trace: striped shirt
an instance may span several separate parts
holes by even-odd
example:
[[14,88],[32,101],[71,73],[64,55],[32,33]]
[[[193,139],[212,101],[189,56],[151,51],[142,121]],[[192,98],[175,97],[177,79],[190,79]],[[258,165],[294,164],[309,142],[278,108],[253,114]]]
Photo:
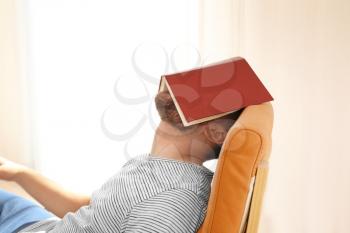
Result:
[[42,231],[52,233],[108,233],[163,232],[186,233],[197,232],[204,219],[206,214],[212,179],[214,173],[206,167],[197,164],[143,154],[133,158],[124,164],[121,170],[92,194],[90,204],[82,207],[76,213],[68,213],[61,219],[52,219],[41,221],[27,227],[19,232],[37,232]]

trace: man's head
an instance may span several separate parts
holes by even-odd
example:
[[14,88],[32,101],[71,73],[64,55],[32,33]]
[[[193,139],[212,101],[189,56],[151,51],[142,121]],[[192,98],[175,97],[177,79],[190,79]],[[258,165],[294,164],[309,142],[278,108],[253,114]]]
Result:
[[177,143],[181,145],[176,147],[182,147],[181,140],[186,144],[186,142],[191,141],[190,145],[185,148],[179,148],[186,151],[190,153],[202,154],[204,161],[210,159],[218,158],[222,144],[223,144],[226,135],[230,128],[238,118],[242,111],[240,110],[216,119],[186,127],[182,123],[180,116],[172,99],[168,91],[163,91],[158,93],[155,99],[155,104],[161,119],[161,123],[157,130],[158,131],[163,131],[162,136],[174,141],[174,145]]

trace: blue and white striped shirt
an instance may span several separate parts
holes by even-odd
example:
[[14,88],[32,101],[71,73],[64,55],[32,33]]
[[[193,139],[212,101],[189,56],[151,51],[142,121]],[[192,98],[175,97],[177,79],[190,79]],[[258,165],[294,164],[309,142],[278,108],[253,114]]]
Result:
[[61,219],[52,219],[39,222],[27,227],[19,232],[36,232],[43,231],[51,233],[128,233],[145,232],[160,233],[167,232],[186,233],[197,232],[204,219],[206,214],[212,179],[214,173],[206,167],[191,163],[144,154],[130,159],[115,176],[111,177],[101,188],[92,194],[90,204],[81,208],[76,213],[68,213]]

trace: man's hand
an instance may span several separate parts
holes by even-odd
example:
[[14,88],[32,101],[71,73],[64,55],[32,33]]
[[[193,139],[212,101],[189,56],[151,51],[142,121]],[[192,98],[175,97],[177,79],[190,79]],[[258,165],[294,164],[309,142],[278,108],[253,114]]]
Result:
[[0,180],[14,181],[18,184],[28,193],[33,197],[47,209],[59,217],[63,217],[66,213],[70,212],[74,212],[84,205],[88,205],[90,201],[90,197],[86,195],[82,195],[74,193],[64,189],[57,184],[34,170],[6,159],[0,156]]
[[0,178],[1,180],[14,181],[15,177],[24,170],[27,168],[24,166],[11,161],[0,156]]

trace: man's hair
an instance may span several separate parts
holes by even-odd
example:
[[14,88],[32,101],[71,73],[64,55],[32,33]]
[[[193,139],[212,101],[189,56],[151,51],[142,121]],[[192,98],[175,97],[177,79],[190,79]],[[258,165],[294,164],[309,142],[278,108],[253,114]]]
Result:
[[[182,122],[180,116],[178,112],[171,96],[168,90],[166,90],[158,93],[155,98],[155,104],[159,114],[161,120],[165,121],[177,128],[184,131],[188,129],[192,128],[192,126],[189,126],[185,127]],[[243,109],[231,113],[216,119],[223,119],[232,120],[232,124],[230,126],[237,120],[241,113]],[[200,124],[204,124],[207,122],[202,122],[204,123],[200,123]]]

